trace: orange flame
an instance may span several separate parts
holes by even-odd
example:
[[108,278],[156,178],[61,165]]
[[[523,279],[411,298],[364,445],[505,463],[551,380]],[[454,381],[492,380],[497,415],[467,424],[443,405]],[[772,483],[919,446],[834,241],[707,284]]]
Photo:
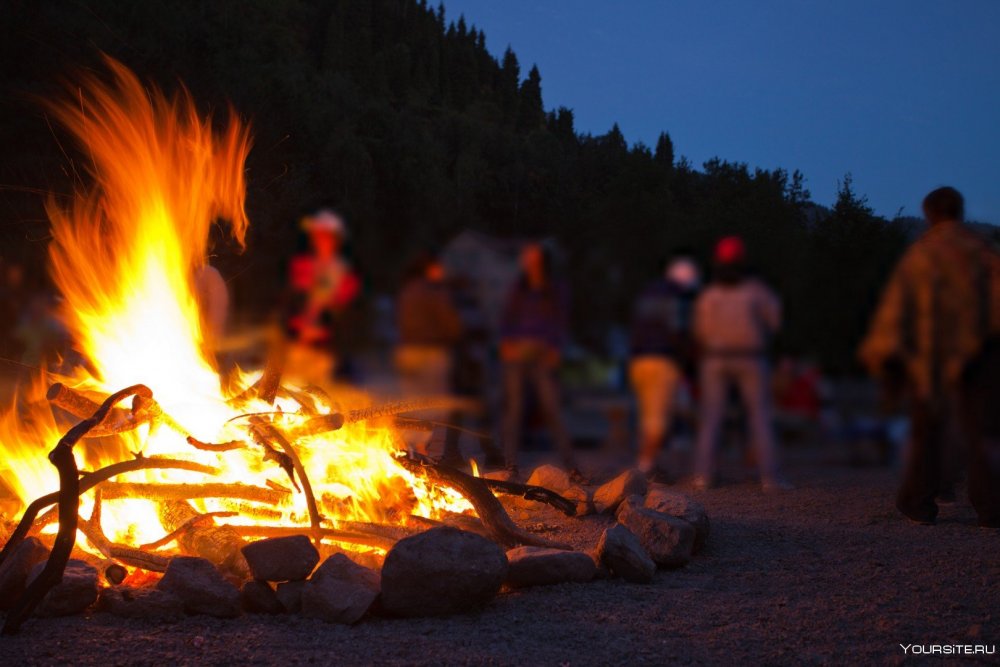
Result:
[[[110,81],[85,75],[81,91],[46,105],[82,147],[92,185],[76,191],[69,206],[47,203],[53,238],[50,248],[51,274],[65,301],[65,322],[75,343],[89,363],[65,382],[98,398],[135,383],[147,384],[166,413],[201,441],[218,442],[247,438],[245,421],[230,419],[244,412],[273,411],[277,408],[256,400],[233,408],[206,347],[194,285],[195,272],[205,265],[208,228],[218,217],[229,220],[234,236],[242,245],[246,231],[244,162],[250,147],[249,130],[231,110],[224,131],[215,131],[211,119],[200,117],[186,89],[170,99],[156,88],[146,88],[124,65],[109,59]],[[443,511],[468,511],[471,507],[451,489],[433,487],[395,462],[392,432],[356,424],[335,432],[302,439],[295,443],[328,520],[404,521],[410,513],[434,518]],[[130,451],[195,460],[222,469],[220,476],[207,479],[192,471],[142,471],[119,477],[117,481],[167,482],[236,482],[266,487],[268,481],[286,484],[281,471],[251,447],[221,454],[191,449],[182,433],[163,427],[143,427],[117,438],[117,447],[80,445],[80,454],[91,467],[111,463]],[[56,486],[56,475],[44,456],[62,430],[41,395],[45,387],[40,377],[28,394],[28,410],[10,410],[0,422],[5,461],[0,477],[24,503]],[[103,511],[103,528],[110,538],[135,545],[163,535],[154,502],[141,498],[108,501]],[[278,507],[284,524],[309,524],[303,495],[293,493]],[[282,400],[275,426],[290,429],[306,419],[296,400]],[[192,502],[202,511],[229,510],[234,506],[224,498]],[[336,397],[340,403],[362,405],[364,397],[342,393]],[[244,514],[230,521],[243,524],[257,520]],[[319,412],[330,412],[334,406],[322,405]]]

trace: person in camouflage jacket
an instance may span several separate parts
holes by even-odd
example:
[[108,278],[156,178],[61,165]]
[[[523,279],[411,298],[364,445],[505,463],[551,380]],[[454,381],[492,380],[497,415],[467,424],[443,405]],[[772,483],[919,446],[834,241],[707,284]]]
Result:
[[897,499],[897,508],[910,519],[922,523],[933,523],[938,513],[935,497],[941,485],[949,444],[949,426],[956,421],[969,449],[969,495],[982,525],[1000,527],[1000,426],[995,406],[1000,394],[1000,256],[988,242],[964,223],[964,201],[956,189],[945,187],[929,193],[922,204],[930,228],[908,249],[893,272],[860,350],[861,361],[896,393],[905,388],[909,401],[911,420],[911,451]]

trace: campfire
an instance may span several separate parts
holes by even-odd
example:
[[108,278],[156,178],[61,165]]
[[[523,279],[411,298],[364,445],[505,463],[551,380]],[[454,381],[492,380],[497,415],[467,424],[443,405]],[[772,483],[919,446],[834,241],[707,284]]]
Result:
[[[62,376],[39,374],[0,421],[3,452],[2,482],[17,498],[0,558],[0,571],[27,557],[36,570],[11,604],[3,631],[14,633],[39,604],[81,562],[97,571],[101,588],[140,589],[168,581],[173,563],[207,560],[226,581],[272,591],[255,562],[253,545],[287,540],[274,558],[287,559],[306,550],[306,577],[320,556],[349,554],[354,561],[376,564],[401,540],[450,525],[496,545],[504,573],[508,563],[501,548],[524,546],[566,550],[564,545],[518,527],[497,498],[497,493],[523,497],[573,515],[589,491],[564,489],[572,501],[545,487],[484,478],[440,465],[406,451],[400,432],[427,425],[403,415],[426,407],[462,407],[446,397],[372,404],[357,392],[333,393],[283,380],[281,345],[275,346],[264,369],[221,376],[195,299],[194,278],[205,265],[208,231],[214,220],[224,219],[241,245],[246,233],[244,162],[251,145],[248,127],[231,111],[224,125],[200,116],[186,91],[172,97],[145,86],[123,65],[110,60],[107,80],[90,75],[47,109],[79,142],[91,185],[76,190],[68,202],[51,199],[46,207],[51,221],[50,272],[63,300],[65,320],[82,359]],[[593,576],[591,555],[570,552],[579,565]],[[635,488],[623,485],[615,506]]]

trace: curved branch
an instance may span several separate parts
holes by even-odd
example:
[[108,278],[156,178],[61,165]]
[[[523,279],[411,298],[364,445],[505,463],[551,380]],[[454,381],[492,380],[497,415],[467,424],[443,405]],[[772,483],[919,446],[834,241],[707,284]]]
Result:
[[60,490],[58,497],[59,511],[59,529],[51,552],[42,571],[26,589],[8,615],[2,630],[3,634],[14,634],[50,589],[61,580],[67,562],[75,544],[81,483],[73,449],[77,442],[92,429],[103,422],[117,403],[129,396],[152,397],[151,389],[142,385],[136,385],[122,390],[108,397],[93,415],[74,426],[64,435],[48,457],[59,472]]
[[565,544],[549,540],[525,531],[516,525],[482,479],[468,475],[455,469],[428,461],[416,460],[405,456],[395,459],[399,464],[416,474],[423,475],[439,483],[454,489],[470,502],[493,540],[505,546],[512,546],[520,544],[570,550],[572,548]]

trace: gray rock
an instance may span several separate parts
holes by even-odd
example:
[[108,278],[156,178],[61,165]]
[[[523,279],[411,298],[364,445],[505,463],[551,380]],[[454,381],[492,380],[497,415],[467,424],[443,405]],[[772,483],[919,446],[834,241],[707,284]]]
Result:
[[665,567],[679,567],[685,565],[692,555],[695,536],[694,527],[686,521],[642,506],[643,498],[634,495],[620,505],[617,516],[618,521],[626,527],[636,536],[643,547],[657,565]]
[[286,611],[282,603],[277,596],[270,583],[263,581],[247,581],[240,590],[242,606],[245,612],[261,614],[280,614]]
[[306,582],[302,581],[291,581],[278,584],[275,592],[285,611],[292,613],[300,612],[302,607],[302,592]]
[[303,587],[301,596],[302,614],[307,617],[318,618],[331,623],[353,624],[360,620],[372,606],[379,594],[380,588],[380,578],[376,572],[355,563],[343,554],[334,554],[321,565]]
[[273,582],[306,580],[319,560],[319,553],[308,537],[304,535],[291,536],[265,539],[250,543],[241,549],[254,579]]
[[556,492],[561,493],[570,488],[573,484],[567,471],[554,465],[548,464],[537,466],[528,479],[527,484],[532,485],[541,486]]
[[645,476],[638,470],[633,469],[623,472],[622,474],[601,486],[594,493],[593,501],[596,511],[613,513],[626,498],[632,495],[642,495],[646,493],[647,484]]
[[157,585],[157,589],[175,594],[182,602],[185,612],[192,614],[203,614],[223,618],[240,616],[241,610],[240,592],[235,586],[225,579],[219,570],[208,560],[196,557],[179,556],[171,559],[164,575]]
[[708,515],[703,505],[684,494],[670,489],[663,485],[656,484],[651,486],[645,498],[644,507],[682,519],[692,524],[695,529],[695,540],[693,553],[697,553],[704,547],[710,532],[710,524]]
[[179,597],[170,592],[148,587],[135,588],[127,586],[117,586],[108,588],[102,590],[98,604],[100,610],[116,616],[128,618],[138,618],[160,620],[175,620],[183,616],[184,612],[183,604]]
[[657,565],[646,552],[639,540],[628,528],[619,523],[604,531],[597,545],[597,555],[599,562],[606,566],[611,573],[633,583],[650,583],[653,579]]
[[16,547],[6,558],[0,568],[0,609],[9,609],[17,600],[23,592],[29,575],[37,564],[46,560],[49,555],[49,550],[41,541],[34,537],[29,537]]
[[[99,589],[98,582],[98,573],[96,568],[81,560],[70,559],[67,563],[61,581],[48,592],[35,609],[35,614],[41,616],[64,616],[82,612],[97,601]],[[35,564],[26,582],[26,587],[39,575],[46,564],[48,560]]]
[[509,566],[506,583],[513,588],[572,582],[590,582],[596,575],[597,567],[590,555],[580,552],[531,546],[523,546],[507,551]]
[[452,614],[481,606],[493,599],[506,578],[508,563],[503,550],[490,540],[475,534],[448,527],[440,527],[400,540],[387,554],[382,570],[382,606],[389,613],[404,616],[434,616]]

